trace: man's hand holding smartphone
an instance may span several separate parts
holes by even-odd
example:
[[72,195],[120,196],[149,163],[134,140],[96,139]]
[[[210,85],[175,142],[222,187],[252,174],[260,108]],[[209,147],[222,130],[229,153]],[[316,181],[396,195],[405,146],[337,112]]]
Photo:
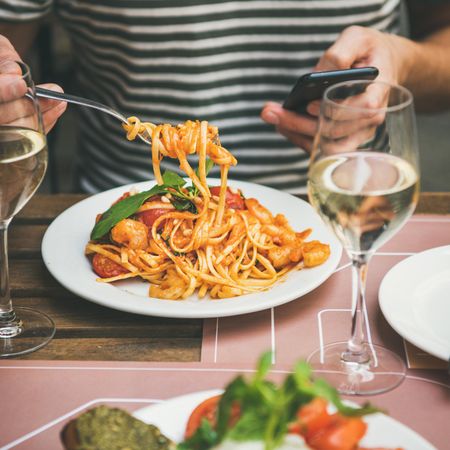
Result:
[[[277,130],[297,146],[307,151],[311,151],[314,136],[317,129],[317,119],[320,109],[320,100],[328,87],[341,82],[356,80],[374,80],[378,74],[378,70],[373,67],[318,72],[314,72],[301,76],[281,107],[278,103],[267,103],[261,115],[264,120],[277,126]],[[364,102],[364,96],[355,94],[355,102]]]
[[[394,48],[387,35],[376,30],[357,26],[351,26],[344,30],[333,45],[323,54],[314,70],[319,71],[325,71],[372,66],[378,68],[380,73],[378,79],[393,84],[402,84],[406,69],[400,64],[398,49]],[[309,103],[306,109],[307,115],[300,115],[283,108],[281,104],[269,102],[265,105],[261,113],[262,119],[268,123],[275,125],[279,133],[283,135],[296,145],[307,151],[311,151],[314,136],[317,128],[317,119],[320,109],[320,99]],[[382,107],[383,96],[382,94],[370,101],[379,101]]]

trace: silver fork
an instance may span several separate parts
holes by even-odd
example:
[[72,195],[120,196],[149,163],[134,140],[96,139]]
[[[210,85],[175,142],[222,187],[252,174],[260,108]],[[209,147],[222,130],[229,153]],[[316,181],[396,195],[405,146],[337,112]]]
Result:
[[[56,100],[63,101],[81,106],[89,107],[103,112],[108,114],[114,117],[127,125],[127,118],[117,111],[112,108],[105,105],[101,103],[84,98],[76,96],[70,94],[62,93],[54,91],[39,87],[36,87],[36,94],[38,97],[51,99]],[[146,137],[141,133],[137,134],[141,140],[151,145],[151,141],[150,137]]]

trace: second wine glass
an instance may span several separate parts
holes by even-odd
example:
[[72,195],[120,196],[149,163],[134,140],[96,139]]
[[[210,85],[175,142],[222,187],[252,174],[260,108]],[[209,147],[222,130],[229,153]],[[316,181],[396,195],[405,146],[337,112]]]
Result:
[[320,376],[326,378],[343,394],[367,395],[385,392],[399,385],[405,376],[405,365],[400,357],[388,349],[368,342],[365,334],[367,315],[365,292],[368,263],[374,252],[394,235],[412,214],[418,200],[419,184],[418,153],[415,116],[412,95],[405,88],[380,82],[357,81],[333,85],[324,94],[309,174],[308,190],[311,203],[340,240],[352,262],[351,332],[348,341],[329,344],[319,349],[309,357],[309,361]]

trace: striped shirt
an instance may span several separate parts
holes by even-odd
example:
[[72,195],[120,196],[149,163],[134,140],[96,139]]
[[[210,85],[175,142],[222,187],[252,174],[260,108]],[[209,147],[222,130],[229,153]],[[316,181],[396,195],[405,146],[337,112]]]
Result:
[[[400,0],[242,0],[238,1],[208,0],[0,0],[0,20],[21,21],[37,19],[53,10],[66,28],[73,43],[78,94],[105,103],[122,112],[126,116],[134,115],[154,123],[181,123],[188,119],[207,120],[219,128],[222,145],[230,150],[238,160],[238,165],[230,170],[230,178],[246,180],[297,193],[305,191],[308,161],[307,154],[277,133],[274,127],[263,122],[259,115],[266,101],[282,102],[299,76],[311,70],[324,51],[333,43],[344,28],[353,24],[394,32],[398,31]],[[85,191],[95,192],[116,186],[152,178],[151,160],[148,146],[139,141],[127,142],[120,124],[116,119],[93,110],[81,108],[78,133],[81,186]],[[178,171],[177,161],[166,158],[162,163],[162,168]],[[218,175],[217,167],[210,175]]]

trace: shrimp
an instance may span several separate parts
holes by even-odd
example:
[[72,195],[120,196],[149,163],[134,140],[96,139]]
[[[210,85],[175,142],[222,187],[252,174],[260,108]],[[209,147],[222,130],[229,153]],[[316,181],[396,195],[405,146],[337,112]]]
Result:
[[267,234],[273,238],[273,242],[277,245],[285,246],[289,246],[293,248],[300,248],[305,239],[309,236],[312,231],[311,227],[301,232],[295,232],[289,224],[285,216],[281,214],[277,214],[271,224],[265,224],[262,228],[262,232]]
[[167,276],[160,285],[151,285],[149,292],[150,296],[153,297],[165,299],[174,299],[183,298],[183,294],[185,293],[187,286],[183,279],[178,275],[176,271],[172,269],[168,269]]
[[268,257],[271,262],[276,269],[281,268],[287,265],[291,262],[290,255],[293,248],[285,246],[285,247],[274,246],[274,247],[268,250]]
[[119,244],[122,244],[131,249],[140,249],[145,250],[148,246],[148,227],[144,223],[130,219],[123,219],[114,226],[111,231],[111,236],[112,240]]
[[327,260],[330,254],[330,247],[328,244],[324,244],[319,241],[316,240],[305,243],[302,247],[303,262],[305,267],[313,267],[321,264]]
[[297,263],[301,261],[303,257],[302,246],[291,246],[287,245],[285,246],[275,246],[268,250],[268,257],[271,262],[275,268],[282,268],[291,263]]
[[266,224],[273,224],[274,220],[273,216],[268,209],[261,205],[256,199],[252,198],[247,198],[249,199],[245,199],[245,204],[250,213],[258,219],[261,223]]

